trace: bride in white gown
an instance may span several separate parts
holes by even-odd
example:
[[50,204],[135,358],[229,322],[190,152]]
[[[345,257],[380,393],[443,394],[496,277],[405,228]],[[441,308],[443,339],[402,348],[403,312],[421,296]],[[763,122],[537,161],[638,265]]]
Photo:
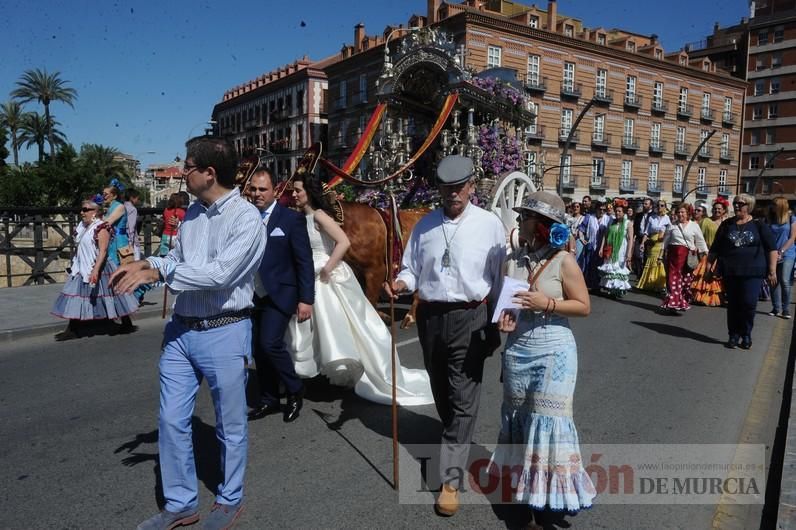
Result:
[[[287,346],[293,358],[297,375],[307,378],[321,374],[327,376],[332,384],[354,388],[356,394],[367,400],[383,404],[391,404],[391,336],[389,330],[366,298],[352,270],[342,259],[351,243],[342,229],[323,208],[327,203],[321,194],[319,184],[309,176],[299,175],[293,182],[293,197],[297,206],[305,211],[316,276],[315,287],[315,300],[311,319],[299,324],[295,317],[291,320],[286,337]],[[423,369],[412,369],[401,367],[398,361],[397,382],[397,401],[403,406],[430,404],[433,400],[428,373]]]

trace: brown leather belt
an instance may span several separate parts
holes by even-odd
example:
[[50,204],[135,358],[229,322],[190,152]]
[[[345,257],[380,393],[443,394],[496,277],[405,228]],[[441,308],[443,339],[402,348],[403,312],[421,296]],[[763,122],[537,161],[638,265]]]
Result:
[[481,305],[486,303],[486,299],[478,301],[458,302],[449,302],[433,301],[419,300],[419,306],[428,311],[439,312],[444,312],[463,309],[473,309],[478,307]]

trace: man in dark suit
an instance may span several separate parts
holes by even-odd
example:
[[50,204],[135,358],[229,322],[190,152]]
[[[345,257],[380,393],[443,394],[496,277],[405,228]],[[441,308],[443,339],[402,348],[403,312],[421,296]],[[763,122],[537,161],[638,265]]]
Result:
[[263,168],[252,176],[248,190],[250,200],[258,209],[266,226],[267,242],[262,262],[255,276],[254,345],[254,353],[261,396],[260,403],[249,412],[249,420],[256,420],[279,411],[279,383],[284,384],[287,400],[283,418],[285,422],[291,422],[298,418],[302,405],[303,385],[295,371],[293,362],[285,346],[284,337],[290,319],[294,313],[300,322],[310,318],[314,299],[314,269],[305,216],[278,204],[276,200],[273,181],[269,172]]
[[653,201],[649,198],[644,198],[642,205],[643,209],[634,215],[633,223],[634,235],[634,244],[632,264],[632,270],[639,279],[644,268],[645,250],[642,241],[646,233],[648,221],[653,209]]

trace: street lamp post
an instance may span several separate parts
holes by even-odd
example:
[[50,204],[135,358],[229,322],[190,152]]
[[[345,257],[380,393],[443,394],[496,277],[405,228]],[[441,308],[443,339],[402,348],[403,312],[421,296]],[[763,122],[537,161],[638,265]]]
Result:
[[765,172],[769,167],[776,157],[783,153],[785,149],[783,147],[772,153],[764,160],[764,164],[759,173],[755,179],[754,186],[752,190],[752,194],[756,194],[760,180]]
[[560,160],[558,186],[558,196],[562,195],[564,171],[565,163],[569,148],[570,142],[577,128],[588,110],[595,104],[596,101],[593,97],[584,107],[573,124],[568,133],[561,155]]

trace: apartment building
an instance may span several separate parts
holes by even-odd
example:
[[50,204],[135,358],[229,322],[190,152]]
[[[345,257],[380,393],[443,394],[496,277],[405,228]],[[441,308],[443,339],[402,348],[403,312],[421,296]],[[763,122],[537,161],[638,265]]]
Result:
[[[647,195],[671,199],[688,195],[689,200],[732,193],[738,181],[741,138],[741,114],[746,83],[718,69],[709,57],[692,58],[683,49],[667,53],[655,35],[647,36],[616,29],[586,27],[581,20],[557,13],[557,2],[549,2],[546,10],[503,0],[468,0],[458,5],[429,0],[426,17],[414,15],[407,26],[435,25],[451,35],[463,65],[477,71],[496,66],[513,69],[535,104],[537,121],[525,131],[527,150],[534,177],[549,190],[558,187],[559,165],[565,166],[561,186],[565,196],[579,198],[586,194],[611,197],[620,194]],[[373,38],[365,35],[364,27],[356,26],[353,45],[342,47],[338,62],[326,68],[331,106],[329,113],[330,150],[333,160],[341,161],[350,152],[376,103],[373,96],[382,66],[384,42],[394,33],[392,26]],[[582,109],[591,104],[570,141],[566,159],[561,161],[564,144]]]
[[222,101],[215,105],[212,113],[215,134],[227,137],[233,142],[239,154],[254,152],[258,147],[260,153],[267,155],[272,173],[279,179],[286,178],[292,173],[305,150],[315,141],[325,141],[327,137],[327,106],[326,102],[327,80],[324,68],[338,60],[337,56],[314,62],[305,57],[287,65],[276,69],[225,92]]

